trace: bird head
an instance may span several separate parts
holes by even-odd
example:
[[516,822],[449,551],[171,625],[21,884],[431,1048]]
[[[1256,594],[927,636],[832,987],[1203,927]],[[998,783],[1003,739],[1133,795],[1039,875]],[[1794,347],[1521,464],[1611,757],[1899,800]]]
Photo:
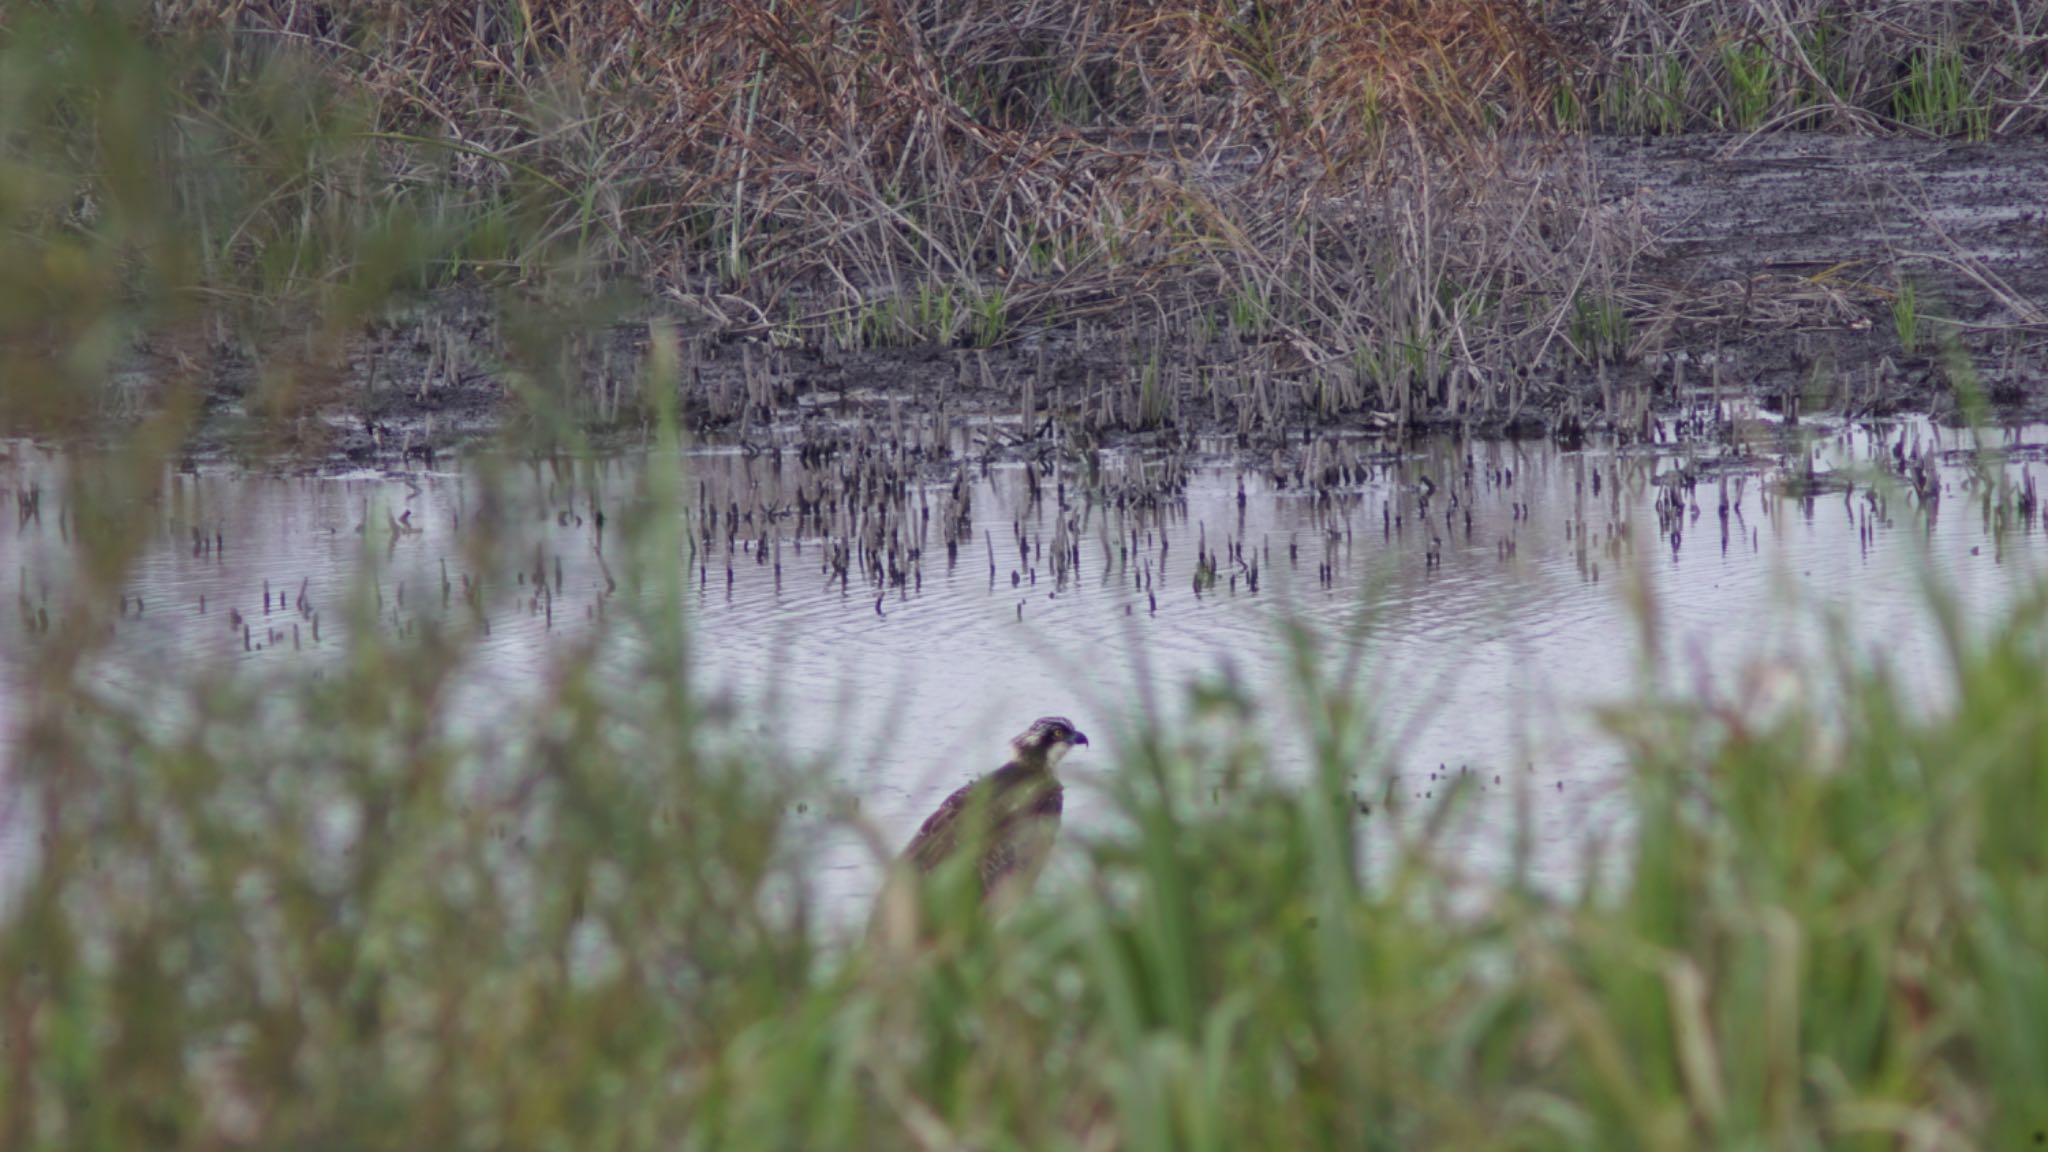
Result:
[[1037,762],[1048,768],[1055,767],[1072,747],[1088,745],[1089,739],[1064,717],[1048,716],[1039,719],[1011,742],[1019,762]]

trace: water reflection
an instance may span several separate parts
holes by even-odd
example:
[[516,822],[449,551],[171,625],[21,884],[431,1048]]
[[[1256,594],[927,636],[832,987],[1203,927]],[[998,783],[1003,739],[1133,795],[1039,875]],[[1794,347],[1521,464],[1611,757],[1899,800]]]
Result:
[[[1970,453],[1970,438],[1914,422],[1829,428],[1787,455],[1439,441],[1399,454],[1367,441],[1319,443],[1249,469],[1107,456],[1092,489],[1071,469],[964,465],[953,480],[896,487],[856,478],[861,451],[694,451],[679,501],[689,521],[681,556],[697,668],[785,746],[822,759],[894,844],[961,779],[999,763],[1005,738],[1038,714],[1063,713],[1106,740],[1068,766],[1084,790],[1070,806],[1070,829],[1100,827],[1085,784],[1143,700],[1176,715],[1175,685],[1198,678],[1231,682],[1253,698],[1282,769],[1301,760],[1300,719],[1275,625],[1292,613],[1309,622],[1329,663],[1364,645],[1365,683],[1400,766],[1395,781],[1360,786],[1425,812],[1455,775],[1477,780],[1457,850],[1482,870],[1504,860],[1518,794],[1528,797],[1538,875],[1576,876],[1589,835],[1618,816],[1616,758],[1586,716],[1589,704],[1627,697],[1648,674],[1735,691],[1819,646],[1812,606],[1830,608],[1926,694],[1941,664],[1935,632],[1918,608],[1926,575],[1952,589],[1966,620],[1984,622],[2039,573],[2043,535],[2035,518],[1995,531],[2043,456],[2043,428],[1997,433],[1995,458]],[[212,469],[163,477],[106,656],[90,673],[108,692],[148,693],[198,664],[227,661],[260,676],[317,668],[341,655],[352,595],[393,634],[436,620],[476,629],[477,648],[457,704],[461,721],[482,725],[519,703],[570,639],[606,632],[605,660],[634,659],[629,580],[616,556],[645,459],[631,456],[576,464],[473,460],[446,474],[281,477]],[[0,536],[0,559],[17,577],[17,610],[0,623],[0,746],[8,747],[30,706],[40,635],[68,611],[77,529],[63,501],[65,458],[15,443],[0,470],[19,521]],[[824,887],[855,899],[875,887],[876,867],[849,835],[823,838]],[[1662,628],[1661,660],[1646,667],[1622,588],[1640,573]],[[487,557],[474,549],[480,524],[494,527],[503,547]]]

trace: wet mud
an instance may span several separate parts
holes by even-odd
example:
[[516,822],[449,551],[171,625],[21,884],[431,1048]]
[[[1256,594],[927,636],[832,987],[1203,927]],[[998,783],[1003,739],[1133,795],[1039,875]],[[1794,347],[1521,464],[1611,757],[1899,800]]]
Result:
[[[1974,144],[1910,139],[1870,139],[1819,135],[1687,137],[1600,145],[1602,184],[1639,211],[1657,242],[1637,271],[1649,286],[1636,339],[1636,371],[1668,370],[1676,358],[1719,362],[1724,380],[1775,406],[1790,402],[1851,417],[1923,412],[1950,421],[1961,414],[1945,335],[1951,334],[1997,419],[2009,422],[2048,413],[2048,149],[2048,140]],[[1904,348],[1894,303],[1905,284],[1911,284],[1922,321],[1915,349]]]

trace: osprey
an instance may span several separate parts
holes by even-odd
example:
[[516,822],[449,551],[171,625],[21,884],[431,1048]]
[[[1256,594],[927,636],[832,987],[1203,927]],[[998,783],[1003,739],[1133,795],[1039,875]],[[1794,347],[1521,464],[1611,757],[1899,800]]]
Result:
[[956,790],[927,818],[900,857],[920,875],[929,874],[964,849],[978,851],[979,886],[984,903],[1000,892],[1008,899],[1028,892],[1045,864],[1057,836],[1062,810],[1062,786],[1053,769],[1073,747],[1088,745],[1088,738],[1064,717],[1042,717],[1011,741],[1012,758],[991,774],[976,779]]

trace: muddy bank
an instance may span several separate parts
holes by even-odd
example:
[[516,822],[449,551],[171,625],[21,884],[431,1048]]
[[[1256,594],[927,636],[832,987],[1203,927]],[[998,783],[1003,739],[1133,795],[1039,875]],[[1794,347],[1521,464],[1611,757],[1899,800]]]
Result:
[[[1745,395],[1802,414],[1958,416],[1952,364],[1966,361],[1999,419],[2040,418],[2048,404],[2048,140],[1984,144],[1791,135],[1599,141],[1589,152],[1604,211],[1642,231],[1648,243],[1619,281],[1626,324],[1615,360],[1595,367],[1576,361],[1527,375],[1511,414],[1461,412],[1455,386],[1439,386],[1412,409],[1323,402],[1309,374],[1289,369],[1284,352],[1224,333],[1191,349],[1186,333],[1083,323],[1019,333],[988,348],[867,348],[845,351],[799,346],[708,297],[673,297],[615,312],[608,322],[575,328],[533,306],[509,319],[482,290],[449,290],[360,334],[322,391],[301,391],[288,409],[252,404],[259,367],[229,353],[220,357],[195,453],[269,454],[365,463],[423,462],[483,433],[506,433],[537,448],[561,446],[564,427],[594,445],[634,444],[648,433],[641,383],[652,319],[677,333],[684,419],[695,431],[745,439],[864,417],[897,432],[909,420],[943,443],[966,429],[974,452],[997,457],[1041,445],[1053,422],[1067,444],[1140,447],[1204,437],[1250,450],[1283,444],[1307,430],[1384,432],[1403,426],[1528,436],[1604,428],[1651,438],[1669,434],[1660,419]],[[1162,388],[1145,370],[1165,360],[1184,369],[1183,384]]]
[[[1604,188],[1639,212],[1657,240],[1641,264],[1635,370],[1650,373],[1678,358],[1718,357],[1725,382],[1765,397],[1802,397],[1807,407],[1862,415],[1914,410],[1952,417],[1958,402],[1944,365],[1943,336],[1954,335],[1999,417],[2016,420],[2048,411],[2048,174],[2048,141],[1982,143],[1789,135],[1757,138],[1692,136],[1636,142],[1603,141],[1597,151]],[[1911,292],[1919,319],[1914,348],[1903,346],[1898,292]]]

